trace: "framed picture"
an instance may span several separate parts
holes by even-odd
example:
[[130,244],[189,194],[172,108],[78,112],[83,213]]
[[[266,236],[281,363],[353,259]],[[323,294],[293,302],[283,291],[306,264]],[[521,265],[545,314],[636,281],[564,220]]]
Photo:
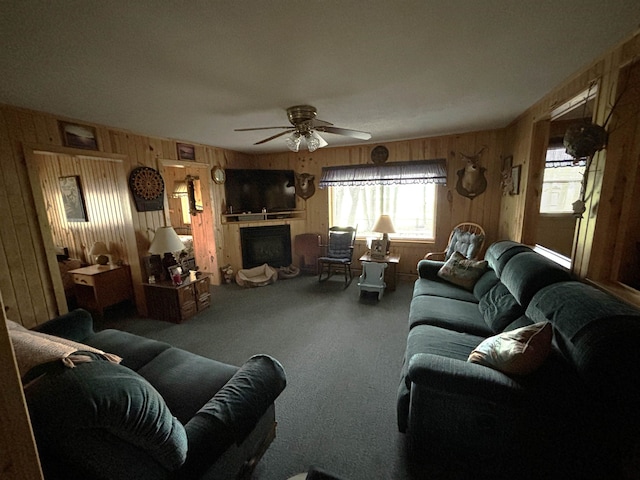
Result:
[[371,257],[373,258],[380,259],[385,257],[387,249],[386,241],[381,239],[375,239],[371,241]]
[[192,145],[181,143],[177,143],[177,147],[178,159],[181,160],[195,161],[195,147]]
[[173,265],[168,268],[169,269],[170,279],[172,280],[173,284],[177,286],[182,284],[182,267],[179,265]]
[[521,169],[521,165],[516,165],[518,166],[513,166],[511,170],[512,184],[512,189],[510,193],[512,195],[518,195],[520,192],[520,181]]
[[512,167],[513,158],[513,154],[508,156],[502,158],[502,167],[501,171],[510,171]]
[[68,176],[64,177],[60,177],[59,180],[60,189],[66,217],[68,222],[86,222],[88,221],[84,199],[79,176]]
[[96,131],[94,127],[82,125],[60,121],[59,124],[64,145],[68,147],[79,148],[91,150],[99,150],[98,145]]

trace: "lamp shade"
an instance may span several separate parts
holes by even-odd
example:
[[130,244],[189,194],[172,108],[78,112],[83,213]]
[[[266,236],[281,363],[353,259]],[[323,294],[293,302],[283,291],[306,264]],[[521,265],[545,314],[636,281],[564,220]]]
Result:
[[169,227],[161,227],[156,230],[154,238],[149,248],[149,252],[152,254],[156,254],[161,255],[168,252],[178,252],[186,248],[173,228],[174,227],[167,226]]
[[110,254],[107,248],[105,243],[99,241],[94,243],[89,253],[93,256],[104,255]]
[[375,224],[372,230],[375,232],[388,234],[389,233],[395,233],[395,230],[393,224],[389,215],[380,215]]

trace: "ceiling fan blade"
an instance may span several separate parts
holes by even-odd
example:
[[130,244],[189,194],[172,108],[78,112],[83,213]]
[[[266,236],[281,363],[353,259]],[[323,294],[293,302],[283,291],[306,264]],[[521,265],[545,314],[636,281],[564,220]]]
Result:
[[315,118],[312,120],[312,124],[315,126],[316,124],[320,124],[328,126],[332,126],[335,124],[319,119]]
[[257,145],[265,143],[279,137],[284,135],[294,130],[295,129],[289,128],[288,130],[278,133],[272,136],[258,142],[254,143],[254,145]]
[[371,133],[354,130],[330,126],[320,126],[315,129],[323,132],[329,133],[347,136],[363,140],[367,140],[371,138]]
[[234,131],[248,131],[259,130],[274,129],[278,129],[283,128],[287,129],[291,128],[290,124],[289,126],[280,126],[266,127],[246,128],[234,129]]

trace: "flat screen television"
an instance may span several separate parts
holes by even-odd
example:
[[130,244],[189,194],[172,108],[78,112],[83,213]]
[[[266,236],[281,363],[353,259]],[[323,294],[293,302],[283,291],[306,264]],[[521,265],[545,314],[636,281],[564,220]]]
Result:
[[295,210],[296,205],[295,192],[295,179],[293,170],[226,169],[225,191],[226,197],[227,213],[254,213],[261,212],[264,207],[269,212],[275,212]]

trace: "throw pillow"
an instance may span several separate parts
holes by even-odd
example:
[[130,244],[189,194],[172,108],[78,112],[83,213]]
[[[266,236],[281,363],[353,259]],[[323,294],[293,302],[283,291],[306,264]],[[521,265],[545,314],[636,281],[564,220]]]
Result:
[[507,374],[524,375],[531,373],[541,366],[551,352],[552,326],[550,322],[541,322],[487,338],[472,351],[468,359],[469,362],[476,363],[489,367]]
[[481,261],[469,260],[459,252],[454,252],[450,258],[445,263],[438,272],[438,276],[449,282],[471,291],[479,278],[483,275],[487,268],[487,261]]

